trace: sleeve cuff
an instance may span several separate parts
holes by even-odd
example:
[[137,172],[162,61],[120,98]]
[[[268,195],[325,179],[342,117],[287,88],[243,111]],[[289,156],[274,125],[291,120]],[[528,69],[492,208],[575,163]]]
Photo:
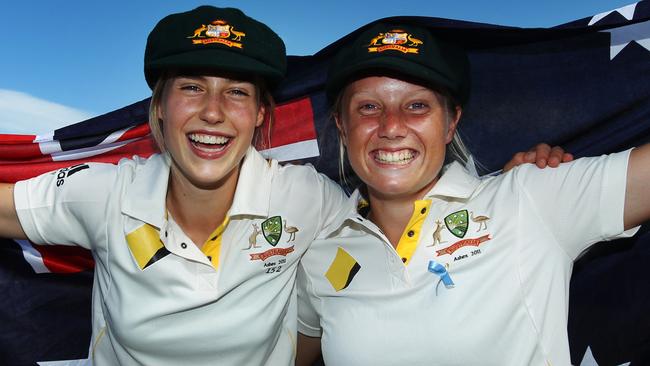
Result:
[[17,182],[14,186],[14,202],[17,215],[23,230],[31,242],[38,244],[44,244],[45,242],[44,238],[38,232],[36,224],[31,213],[29,198],[29,180]]
[[602,208],[601,223],[603,230],[603,240],[610,240],[618,238],[630,237],[638,231],[638,227],[625,231],[623,222],[624,212],[628,162],[631,149],[619,153],[611,154],[606,166],[606,174],[605,183],[602,189],[600,207]]
[[298,331],[303,334],[310,337],[321,337],[322,333],[322,332],[321,328],[317,327],[313,327],[306,324],[300,319],[298,319]]

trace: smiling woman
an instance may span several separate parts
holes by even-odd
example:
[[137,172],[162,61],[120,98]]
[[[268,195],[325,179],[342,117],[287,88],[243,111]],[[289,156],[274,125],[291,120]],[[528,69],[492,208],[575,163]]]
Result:
[[350,165],[372,194],[411,201],[430,190],[437,180],[437,173],[441,168],[445,159],[445,146],[452,141],[460,114],[460,109],[450,113],[447,109],[447,99],[440,94],[426,87],[387,77],[368,77],[349,83],[342,97],[342,105],[346,107],[336,119],[340,130],[342,140],[347,149]]
[[145,77],[153,92],[149,122],[162,153],[147,159],[124,159],[117,165],[89,163],[78,169],[64,169],[0,188],[0,236],[29,239],[35,243],[79,245],[92,251],[95,262],[91,356],[92,364],[201,365],[292,365],[295,354],[296,301],[293,290],[298,261],[313,240],[325,234],[345,201],[339,187],[310,168],[295,166],[280,167],[276,161],[264,159],[251,145],[257,129],[274,108],[270,92],[284,76],[286,64],[284,43],[271,29],[236,9],[204,6],[188,12],[170,15],[161,20],[149,35],[145,53]]
[[335,120],[351,166],[364,184],[350,196],[347,212],[329,237],[315,241],[301,262],[298,273],[299,323],[299,365],[306,365],[322,345],[324,362],[333,365],[570,365],[567,330],[568,285],[574,258],[596,241],[629,235],[625,231],[650,219],[650,197],[647,184],[650,178],[650,145],[608,156],[580,159],[545,171],[526,164],[498,177],[478,179],[459,164],[463,159],[456,155],[445,166],[468,93],[469,75],[465,53],[422,28],[413,25],[377,23],[360,33],[356,39],[342,48],[329,69],[327,88],[330,100],[335,102]]

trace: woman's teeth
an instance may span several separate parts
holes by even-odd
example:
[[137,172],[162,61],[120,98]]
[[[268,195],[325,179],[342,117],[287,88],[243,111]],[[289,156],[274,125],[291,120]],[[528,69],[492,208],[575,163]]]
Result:
[[409,163],[414,157],[415,153],[411,150],[401,150],[396,152],[378,151],[375,155],[375,160],[381,163],[388,164],[394,164],[401,165]]
[[200,134],[189,134],[188,136],[191,141],[198,143],[212,145],[225,145],[230,139],[224,136],[219,136]]

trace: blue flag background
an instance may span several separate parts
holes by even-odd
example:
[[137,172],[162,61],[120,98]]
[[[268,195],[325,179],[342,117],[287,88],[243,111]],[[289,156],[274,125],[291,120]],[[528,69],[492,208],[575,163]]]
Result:
[[[621,150],[650,141],[650,1],[642,1],[624,8],[550,28],[526,29],[427,17],[396,17],[388,20],[423,25],[443,37],[462,44],[468,50],[472,67],[472,91],[459,128],[466,143],[478,161],[482,173],[496,171],[517,151],[524,151],[541,141],[562,146],[577,157],[596,155]],[[650,230],[646,224],[634,238],[597,244],[576,263],[571,285],[569,332],[572,362],[579,365],[588,349],[598,365],[650,365],[650,243]],[[0,365],[31,365],[39,361],[86,359],[90,342],[90,288],[92,284],[92,271],[82,266],[78,270],[38,273],[26,261],[25,247],[7,240],[0,248],[0,322]],[[297,129],[314,124],[320,156],[302,159],[338,181],[338,145],[335,127],[330,119],[323,88],[329,60],[338,49],[355,35],[358,30],[311,56],[289,58],[289,77],[275,96],[279,106],[299,106],[305,119],[289,121]],[[124,108],[56,131],[53,138],[61,152],[98,149],[118,131],[140,127],[146,122],[148,99]],[[0,148],[0,178],[29,176],[56,167],[56,154],[48,155],[40,144],[40,157],[16,158],[16,151],[32,151],[27,147],[18,149],[14,141]],[[69,166],[80,160],[116,160],[126,147],[121,144],[118,150],[104,151],[90,157],[75,156],[60,163]],[[138,149],[126,151],[152,154],[151,146],[130,137],[122,139],[125,144],[139,142]],[[289,122],[278,119],[277,126]]]

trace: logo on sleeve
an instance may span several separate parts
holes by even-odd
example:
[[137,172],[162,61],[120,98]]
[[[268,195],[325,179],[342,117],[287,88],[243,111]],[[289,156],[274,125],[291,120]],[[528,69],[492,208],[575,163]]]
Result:
[[65,179],[77,173],[78,172],[89,168],[89,165],[85,164],[80,164],[61,169],[57,172],[57,177],[56,186],[59,187],[63,185],[65,181]]

